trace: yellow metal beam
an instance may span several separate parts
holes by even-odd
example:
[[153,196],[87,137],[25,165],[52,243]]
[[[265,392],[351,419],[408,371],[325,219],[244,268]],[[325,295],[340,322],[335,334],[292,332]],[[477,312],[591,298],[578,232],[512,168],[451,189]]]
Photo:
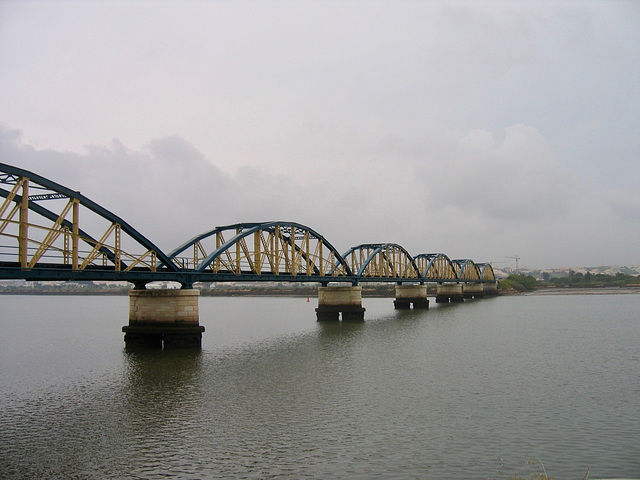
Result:
[[275,267],[274,244],[274,237],[273,232],[269,232],[265,237],[264,231],[260,237],[261,247],[263,252],[263,260],[265,257],[269,264],[270,272],[273,274],[277,274]]
[[253,233],[254,239],[254,267],[256,275],[260,275],[262,270],[262,264],[263,262],[261,250],[262,230],[259,230]]
[[148,265],[152,271],[156,271],[156,252],[152,250],[148,250],[147,252],[131,261],[124,271],[129,271],[138,265],[145,262],[144,261],[147,257],[151,257],[151,261],[145,265]]
[[243,258],[248,264],[249,271],[255,274],[255,266],[253,261],[251,252],[250,252],[246,243],[245,238],[240,238],[236,244],[240,246],[240,250],[236,250],[238,257],[236,260],[238,268],[238,274],[242,273],[241,267]]
[[89,265],[97,258],[100,253],[99,251],[104,245],[107,239],[116,227],[116,223],[112,223],[99,241],[94,243],[93,248],[85,258],[79,269],[83,270]]
[[274,261],[275,267],[274,274],[278,275],[280,270],[280,263],[282,256],[281,246],[281,242],[280,238],[281,238],[280,226],[278,224],[274,230]]
[[28,225],[29,209],[28,207],[29,203],[29,180],[25,178],[22,184],[22,199],[20,203],[19,228],[18,240],[20,264],[22,268],[26,268],[28,264],[28,231],[29,223]]
[[63,232],[62,224],[73,205],[73,201],[70,200],[57,218],[52,227],[49,228],[45,238],[41,241],[39,246],[29,262],[28,263],[28,268],[33,268],[44,254],[48,250],[53,246],[53,244]]
[[308,230],[306,230],[304,235],[304,239],[303,241],[305,249],[306,263],[306,275],[310,276],[313,272],[313,263],[310,257],[310,234]]
[[72,268],[77,271],[79,267],[79,211],[80,204],[78,200],[74,199],[72,215],[72,234],[71,238],[72,246],[71,244],[72,260]]
[[[241,247],[240,242],[236,242],[235,245],[235,268],[234,272],[237,274],[241,274],[241,266],[240,262],[241,256]],[[236,235],[240,233],[241,229],[237,228],[239,229],[236,229]]]
[[23,186],[27,179],[22,176],[16,183],[7,197],[0,208],[0,218],[4,218],[3,217],[8,207],[13,201],[18,192]]
[[297,275],[299,267],[298,253],[296,250],[296,245],[295,240],[296,230],[294,226],[291,226],[290,238],[291,260],[291,268],[289,273],[292,275]]
[[0,235],[2,234],[8,225],[12,223],[17,223],[13,221],[12,221],[16,214],[20,209],[20,204],[16,204],[8,215],[3,219],[2,224],[0,224]]
[[[222,262],[222,261],[219,254],[218,256],[213,263],[214,263],[214,267],[213,269],[214,273],[218,273],[220,271]],[[217,233],[216,231],[216,249],[217,249],[224,243],[224,239],[222,234],[223,233],[218,231]]]

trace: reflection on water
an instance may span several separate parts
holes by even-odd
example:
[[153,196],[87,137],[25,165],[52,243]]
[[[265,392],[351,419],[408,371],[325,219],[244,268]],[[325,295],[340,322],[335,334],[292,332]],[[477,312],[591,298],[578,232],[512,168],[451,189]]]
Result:
[[[638,454],[640,397],[637,305],[639,296],[500,298],[433,307],[427,311],[394,311],[390,299],[366,299],[366,323],[317,323],[312,305],[296,299],[201,299],[201,317],[206,329],[202,351],[133,351],[124,349],[120,328],[127,310],[112,298],[36,298],[25,311],[21,298],[1,297],[3,307],[26,312],[20,325],[3,317],[0,345],[0,478],[9,478],[309,478],[506,478],[533,455],[542,459],[549,474],[561,478],[581,478],[590,466],[592,477],[640,477]],[[94,308],[97,316],[88,329],[86,310]]]
[[341,337],[349,337],[361,332],[364,326],[364,322],[318,322],[319,331],[321,337],[325,337],[328,339],[333,339]]
[[200,380],[200,371],[202,364],[202,355],[200,351],[194,350],[176,350],[158,351],[154,349],[133,351],[125,349],[124,354],[126,377],[124,388],[126,395],[127,408],[134,417],[142,413],[145,417],[154,417],[161,424],[167,417],[171,417],[178,412],[184,411]]

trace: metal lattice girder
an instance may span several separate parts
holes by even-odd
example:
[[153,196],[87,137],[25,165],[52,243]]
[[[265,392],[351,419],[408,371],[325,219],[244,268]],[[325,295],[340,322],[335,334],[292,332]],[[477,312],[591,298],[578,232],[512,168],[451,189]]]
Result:
[[458,280],[473,281],[481,281],[480,271],[476,264],[472,260],[468,259],[458,259],[456,260],[452,260],[452,264],[453,264],[457,272]]
[[[123,272],[135,269],[156,270],[158,260],[164,263],[167,271],[180,271],[155,245],[122,219],[79,193],[27,170],[0,163],[0,197],[5,199],[0,205],[0,262],[4,264],[15,264],[23,269],[52,268],[63,266],[76,270],[98,267]],[[41,202],[47,202],[51,208],[44,207]]]
[[197,281],[235,281],[240,276],[245,281],[317,281],[324,283],[339,281],[356,283],[361,280],[372,281],[416,282],[433,281],[496,282],[491,264],[475,264],[470,260],[450,260],[445,254],[422,254],[414,258],[401,246],[391,243],[358,245],[342,255],[322,236],[306,226],[292,222],[243,223],[216,228],[190,240],[167,255],[123,220],[79,193],[26,170],[0,163],[0,278],[22,278],[32,280],[125,280],[141,284],[156,280],[176,281],[188,286]]
[[433,254],[420,254],[414,258],[420,272],[420,277],[425,280],[438,281],[458,281],[458,274],[452,262],[447,255],[440,253]]
[[210,271],[215,274],[224,274],[332,276],[352,276],[351,270],[335,248],[321,235],[309,228],[300,224],[291,222],[274,221],[261,223],[243,223],[219,227],[195,237],[169,253],[169,257],[173,261],[197,272]]
[[404,248],[397,244],[389,243],[382,244],[363,244],[350,249],[342,256],[358,277],[387,278],[406,278],[419,279],[420,273],[413,258]]
[[496,280],[495,274],[491,264],[489,263],[475,263],[476,267],[478,267],[480,275],[480,279],[483,281],[495,282]]

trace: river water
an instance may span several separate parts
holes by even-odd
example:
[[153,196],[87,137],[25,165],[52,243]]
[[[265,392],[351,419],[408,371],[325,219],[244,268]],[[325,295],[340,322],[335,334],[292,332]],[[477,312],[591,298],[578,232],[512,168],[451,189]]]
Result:
[[359,324],[323,324],[315,321],[316,300],[303,298],[200,298],[201,324],[205,326],[202,351],[125,351],[121,327],[127,323],[127,297],[0,296],[0,479],[263,478],[507,479],[513,473],[527,478],[542,468],[556,479],[581,479],[590,467],[590,478],[640,478],[640,295],[541,296],[535,295],[476,300],[454,305],[432,305],[428,311],[393,311],[392,299],[364,299],[366,322]]

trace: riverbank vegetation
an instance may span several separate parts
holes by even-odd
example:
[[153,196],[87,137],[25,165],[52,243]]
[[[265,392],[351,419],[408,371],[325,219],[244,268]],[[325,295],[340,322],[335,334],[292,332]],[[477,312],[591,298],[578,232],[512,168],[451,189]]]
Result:
[[538,285],[538,281],[534,277],[516,274],[511,274],[506,279],[498,281],[498,286],[499,290],[510,290],[519,292],[532,291],[536,289]]
[[615,275],[583,273],[570,271],[568,276],[557,278],[551,278],[547,275],[543,275],[543,280],[537,280],[531,275],[512,274],[505,279],[499,281],[499,289],[504,291],[527,292],[547,288],[605,288],[628,287],[640,287],[640,277],[633,275],[619,273]]

